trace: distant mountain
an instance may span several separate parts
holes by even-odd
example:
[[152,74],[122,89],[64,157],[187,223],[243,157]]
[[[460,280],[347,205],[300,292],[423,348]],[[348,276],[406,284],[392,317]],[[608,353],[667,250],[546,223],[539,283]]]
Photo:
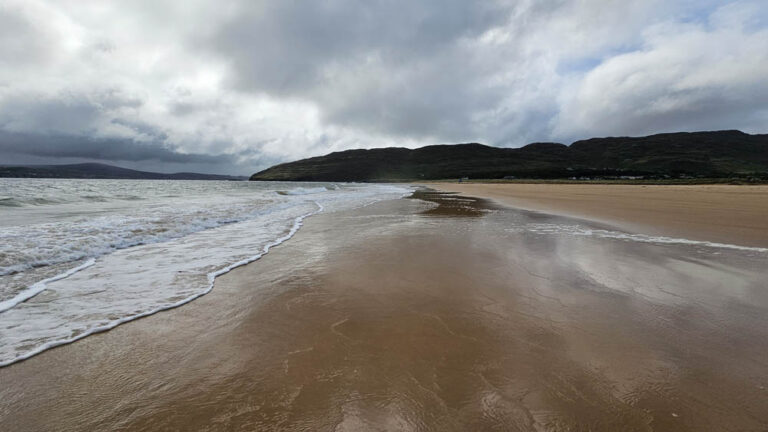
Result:
[[245,180],[245,177],[192,173],[177,173],[169,174],[149,172],[134,170],[98,163],[84,163],[80,164],[56,165],[4,166],[0,166],[0,177],[43,178],[65,178],[88,179],[155,179],[178,180]]
[[727,131],[661,134],[644,137],[622,137],[596,138],[575,142],[568,146],[557,143],[533,143],[521,148],[500,148],[477,144],[433,145],[412,150],[404,148],[387,148],[364,150],[350,150],[273,166],[251,176],[251,180],[332,181],[397,181],[443,179],[466,177],[475,179],[526,178],[545,179],[568,178],[608,178],[641,176],[647,178],[692,177],[724,178],[735,177],[757,177],[768,180],[768,135],[751,135],[738,131]]

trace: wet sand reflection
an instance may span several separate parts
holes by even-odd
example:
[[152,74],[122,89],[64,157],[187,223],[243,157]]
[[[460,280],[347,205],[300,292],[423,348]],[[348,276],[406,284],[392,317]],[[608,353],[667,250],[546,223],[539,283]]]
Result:
[[[768,426],[768,305],[762,269],[766,257],[591,238],[535,234],[525,230],[525,224],[575,222],[536,214],[501,209],[484,200],[456,201],[453,196],[423,190],[415,199],[384,203],[341,215],[328,215],[310,219],[301,234],[263,259],[221,278],[212,294],[169,314],[161,314],[37,357],[0,373],[13,389],[0,390],[15,430],[28,430],[54,424],[76,431],[96,427],[132,430],[607,430],[765,430]],[[55,384],[45,381],[44,369],[61,370],[66,365],[78,364],[81,381],[70,376]],[[27,417],[47,405],[48,419]],[[99,388],[99,399],[83,390]],[[142,345],[149,334],[153,344]]]

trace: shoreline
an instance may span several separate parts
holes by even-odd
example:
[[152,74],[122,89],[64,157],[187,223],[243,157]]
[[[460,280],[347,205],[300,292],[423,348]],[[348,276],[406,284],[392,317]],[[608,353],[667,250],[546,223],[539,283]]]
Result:
[[[206,274],[208,285],[204,290],[171,304],[163,305],[159,307],[133,315],[126,316],[104,325],[90,329],[68,339],[55,341],[44,344],[18,357],[5,361],[0,361],[0,369],[29,359],[55,348],[74,343],[90,336],[109,331],[119,326],[163,312],[172,310],[188,304],[208,294],[214,289],[216,279],[238,268],[257,261],[269,253],[270,249],[290,240],[299,230],[306,219],[321,212],[323,207],[316,203],[319,208],[315,211],[298,216],[287,233],[281,237],[267,244],[257,253],[244,259],[230,263]],[[22,292],[22,300],[12,299],[8,303],[16,304],[28,300],[43,291],[46,283],[66,278],[84,269],[94,265],[96,259],[90,258],[86,263],[39,282],[32,286],[41,285],[32,293]],[[0,313],[9,309],[3,309],[0,303]]]
[[216,278],[214,291],[184,306],[149,316],[0,369],[0,429],[15,430],[330,430],[412,429],[449,431],[501,429],[506,430],[581,429],[600,431],[653,429],[658,430],[761,430],[768,426],[768,370],[763,360],[768,352],[768,299],[762,294],[764,254],[537,232],[539,225],[584,224],[577,220],[507,209],[487,200],[422,191],[412,198],[378,202],[364,208],[312,216],[292,239],[274,248],[262,258]]
[[605,224],[636,233],[764,248],[768,246],[768,186],[753,185],[747,186],[725,185],[652,185],[509,183],[469,183],[423,182],[426,186],[442,191],[491,199],[503,205],[525,210],[589,220]]

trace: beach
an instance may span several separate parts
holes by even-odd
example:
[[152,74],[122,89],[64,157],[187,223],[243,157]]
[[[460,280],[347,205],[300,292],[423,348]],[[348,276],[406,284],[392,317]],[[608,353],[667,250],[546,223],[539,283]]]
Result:
[[506,183],[473,183],[435,182],[427,184],[440,190],[490,198],[518,208],[588,219],[608,223],[626,230],[656,235],[665,235],[718,242],[768,247],[768,185],[740,186],[732,185],[656,185],[588,184]]
[[[603,208],[595,208],[589,191],[574,205],[561,204],[576,194],[561,189],[544,197],[534,185],[520,198],[493,186],[440,184],[439,190],[462,192],[465,196],[422,190],[410,198],[384,200],[360,208],[310,215],[293,238],[276,246],[260,259],[217,277],[211,292],[189,303],[44,352],[0,370],[0,430],[19,431],[57,430],[313,430],[431,430],[759,431],[768,429],[768,314],[766,221],[753,216],[765,207],[765,189],[735,189],[736,193],[758,193],[758,204],[723,192],[720,202],[701,200],[688,189],[654,200],[655,217],[630,207],[625,189],[605,189]],[[721,210],[735,216],[714,222]],[[705,218],[687,231],[696,213]],[[627,213],[646,215],[621,223]]]

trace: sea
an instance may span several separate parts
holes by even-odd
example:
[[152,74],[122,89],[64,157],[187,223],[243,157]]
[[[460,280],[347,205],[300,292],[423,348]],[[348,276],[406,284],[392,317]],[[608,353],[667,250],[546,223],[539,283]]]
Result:
[[72,342],[132,320],[183,305],[211,291],[216,277],[237,267],[257,260],[272,248],[291,238],[300,228],[305,219],[313,215],[357,208],[383,200],[399,198],[411,194],[411,188],[403,185],[370,184],[221,181],[33,179],[0,179],[0,366],[6,366],[56,346]]

